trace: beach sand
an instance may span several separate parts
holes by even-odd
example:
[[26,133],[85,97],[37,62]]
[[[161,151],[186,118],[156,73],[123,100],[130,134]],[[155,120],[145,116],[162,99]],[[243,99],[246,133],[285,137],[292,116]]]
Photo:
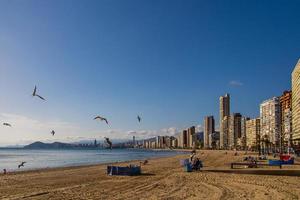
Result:
[[[225,151],[198,151],[197,155],[203,160],[204,170],[199,172],[186,173],[179,164],[179,159],[188,158],[190,155],[178,155],[174,157],[151,159],[148,165],[142,166],[143,175],[130,177],[114,176],[108,176],[106,173],[106,165],[61,168],[22,172],[13,174],[4,175],[0,175],[0,195],[1,199],[94,199],[204,199],[300,199],[300,176],[292,176],[255,175],[255,170],[251,169],[230,170],[230,162],[237,161],[241,161],[244,155],[240,152],[238,156],[234,156],[234,152],[230,151],[225,155]],[[285,165],[282,170],[287,172],[299,169],[300,170],[299,166],[290,167]],[[280,169],[274,167],[269,170],[275,172]],[[242,171],[247,174],[238,174],[233,172]],[[140,162],[130,162],[129,163],[138,164]],[[128,163],[123,163],[120,165],[127,165]]]

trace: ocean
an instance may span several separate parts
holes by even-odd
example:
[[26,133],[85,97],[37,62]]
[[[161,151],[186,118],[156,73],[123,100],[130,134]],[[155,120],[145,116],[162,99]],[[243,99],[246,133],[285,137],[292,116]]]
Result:
[[[16,149],[0,149],[0,172],[4,169],[11,171],[20,171],[38,169],[61,167],[74,166],[81,166],[86,165],[107,163],[120,162],[134,160],[140,160],[159,157],[165,157],[180,154],[184,152],[161,150],[163,151],[155,150],[131,149],[115,149],[111,150],[105,149],[100,149],[84,150],[80,149],[72,150],[66,149],[52,150],[38,150]],[[19,170],[18,165],[23,161],[27,163]]]

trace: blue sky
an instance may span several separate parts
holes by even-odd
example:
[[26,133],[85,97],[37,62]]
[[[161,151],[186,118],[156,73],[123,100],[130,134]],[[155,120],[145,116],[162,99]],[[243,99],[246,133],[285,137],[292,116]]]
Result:
[[[1,140],[0,144],[11,144],[24,143],[35,140],[71,140],[109,136],[113,138],[129,138],[135,132],[141,138],[157,134],[168,134],[189,126],[202,124],[204,115],[214,115],[218,123],[218,98],[227,92],[232,95],[231,112],[240,112],[244,115],[254,117],[259,116],[259,103],[268,98],[279,95],[285,90],[290,88],[290,75],[300,55],[300,25],[299,1],[200,1],[152,0],[148,1],[132,0],[120,0],[78,1],[74,0],[26,1],[2,0],[0,4],[0,120],[14,123],[14,128],[0,127]],[[38,88],[38,92],[46,98],[46,102],[30,97],[35,84]],[[98,114],[107,117],[111,124],[95,122],[91,119]],[[144,120],[139,124],[135,118],[139,113]],[[49,136],[52,129],[56,130],[57,134],[55,138]]]

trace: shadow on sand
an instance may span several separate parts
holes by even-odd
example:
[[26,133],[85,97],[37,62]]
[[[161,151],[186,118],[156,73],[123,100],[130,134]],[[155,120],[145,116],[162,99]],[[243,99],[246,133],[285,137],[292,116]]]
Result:
[[137,176],[155,176],[155,174],[151,173],[141,173],[141,174]]
[[282,176],[300,176],[300,170],[286,170],[282,169],[280,170],[276,170],[270,169],[272,170],[260,169],[235,169],[231,170],[232,169],[228,170],[202,170],[205,172],[225,173],[238,174],[246,174],[261,175],[265,175]]

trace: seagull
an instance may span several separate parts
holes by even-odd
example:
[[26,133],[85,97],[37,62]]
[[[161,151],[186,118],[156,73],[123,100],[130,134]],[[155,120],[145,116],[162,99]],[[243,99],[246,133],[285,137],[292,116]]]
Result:
[[105,121],[107,125],[108,123],[108,122],[106,118],[100,116],[96,116],[94,119],[94,120],[99,119],[102,121]]
[[52,129],[51,133],[54,137],[55,134],[55,131],[53,130]]
[[24,164],[27,162],[20,162],[22,163],[18,165],[18,168],[24,167]]
[[105,137],[104,137],[106,141],[110,148],[111,150],[112,148],[112,143],[109,138]]
[[8,123],[3,123],[4,126],[7,126],[12,127],[12,125]]
[[36,93],[37,89],[36,85],[32,94],[33,97],[36,96],[43,100],[46,100],[44,98]]
[[141,118],[138,114],[137,118],[139,122],[141,122]]

